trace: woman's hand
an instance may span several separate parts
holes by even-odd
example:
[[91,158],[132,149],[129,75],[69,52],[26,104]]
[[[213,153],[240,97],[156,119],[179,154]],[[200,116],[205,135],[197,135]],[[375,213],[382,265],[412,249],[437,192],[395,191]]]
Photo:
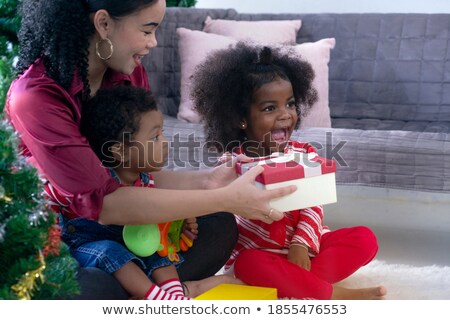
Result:
[[255,186],[255,178],[265,170],[262,166],[255,166],[241,176],[230,183],[225,187],[226,197],[222,200],[227,202],[223,204],[228,211],[246,218],[260,220],[269,224],[283,218],[283,213],[270,207],[270,200],[278,198],[292,193],[296,190],[296,186],[288,186],[270,190],[263,190]]
[[251,158],[245,155],[241,154],[237,156],[232,156],[231,154],[227,157],[221,157],[221,164],[211,170],[207,178],[206,185],[206,189],[213,189],[222,187],[226,186],[235,180],[239,176],[236,172],[236,164],[238,161],[243,162],[251,162],[252,160]]

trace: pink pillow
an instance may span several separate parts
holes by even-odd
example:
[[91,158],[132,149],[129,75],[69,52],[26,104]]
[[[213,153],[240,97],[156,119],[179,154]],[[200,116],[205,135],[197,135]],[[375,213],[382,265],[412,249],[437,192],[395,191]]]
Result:
[[315,73],[315,77],[313,81],[313,85],[318,92],[318,101],[314,104],[312,108],[305,118],[303,118],[301,123],[300,128],[313,127],[322,127],[331,128],[331,122],[329,106],[329,71],[328,64],[330,60],[330,52],[335,46],[335,38],[325,38],[313,43],[308,43],[298,44],[294,46],[294,51],[304,60],[309,62],[312,66]]
[[290,20],[244,21],[240,21],[216,19],[212,19],[208,16],[205,21],[205,25],[203,31],[210,33],[226,36],[239,40],[249,40],[264,43],[272,43],[295,44],[298,32],[301,26],[301,20]]
[[180,103],[177,118],[188,122],[199,123],[201,119],[199,115],[193,110],[193,104],[190,98],[190,78],[194,71],[195,67],[203,61],[209,53],[213,51],[226,48],[235,45],[238,41],[231,38],[214,34],[210,34],[200,31],[196,31],[183,28],[177,28],[179,55],[180,56],[181,72]]
[[[200,31],[195,31],[183,28],[178,28],[177,30],[181,70],[180,106],[177,118],[183,120],[190,122],[197,123],[201,121],[200,116],[194,111],[192,102],[190,98],[190,76],[194,73],[195,67],[203,61],[209,53],[216,50],[223,49],[234,46],[238,41],[234,39],[220,35],[210,34]],[[330,113],[328,103],[328,65],[330,58],[330,51],[335,45],[335,38],[326,38],[313,43],[305,43],[292,46],[284,46],[288,49],[293,49],[293,53],[299,55],[311,64],[315,72],[315,78],[313,84],[318,92],[319,99],[308,114],[303,120],[301,124],[301,128],[310,127],[331,127]]]

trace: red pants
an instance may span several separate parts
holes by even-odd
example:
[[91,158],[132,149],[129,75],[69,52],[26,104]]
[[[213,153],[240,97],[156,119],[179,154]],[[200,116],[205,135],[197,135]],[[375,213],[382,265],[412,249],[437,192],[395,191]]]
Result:
[[311,267],[310,272],[287,260],[287,255],[274,253],[258,249],[249,249],[241,252],[235,262],[235,276],[249,285],[278,288],[278,298],[294,298],[298,299],[311,298],[324,300],[331,298],[333,284],[346,278],[371,261],[377,253],[378,245],[376,237],[372,231],[366,227],[361,226],[357,227],[345,228],[323,234],[320,244],[320,253],[315,257],[311,259]]

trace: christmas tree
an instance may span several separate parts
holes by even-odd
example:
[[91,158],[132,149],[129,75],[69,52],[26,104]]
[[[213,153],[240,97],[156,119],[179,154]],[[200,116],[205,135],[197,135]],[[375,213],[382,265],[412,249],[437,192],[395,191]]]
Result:
[[49,211],[42,195],[43,187],[35,169],[29,165],[18,155],[17,142],[17,137],[13,129],[3,117],[2,112],[8,88],[11,81],[15,76],[13,64],[18,51],[18,43],[16,34],[20,23],[20,18],[17,14],[18,0],[0,0],[0,141],[0,292],[0,299],[48,299],[67,298],[78,293],[79,288],[76,279],[77,262],[71,257],[67,247],[61,242],[55,214]]
[[12,66],[18,53],[18,44],[17,31],[20,25],[20,17],[17,13],[18,0],[0,0],[0,112],[2,111],[5,101],[6,93],[12,80],[16,76]]
[[60,239],[59,227],[56,223],[56,216],[47,207],[45,200],[42,195],[42,184],[35,169],[26,163],[17,153],[17,137],[12,129],[4,119],[0,124],[0,267],[0,299],[50,299],[67,298],[78,293],[79,288],[76,279],[77,263],[71,255],[67,247]]

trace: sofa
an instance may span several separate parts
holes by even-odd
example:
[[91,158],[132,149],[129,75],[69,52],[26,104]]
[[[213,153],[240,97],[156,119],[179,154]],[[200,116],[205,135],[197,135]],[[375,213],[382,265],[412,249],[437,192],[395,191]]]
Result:
[[[157,34],[158,45],[143,61],[149,76],[150,84],[164,115],[165,135],[172,145],[167,170],[196,170],[213,164],[216,154],[205,147],[202,123],[187,122],[179,117],[181,79],[183,75],[180,60],[177,28],[202,31],[206,19],[240,21],[301,20],[301,26],[296,35],[296,43],[311,43],[327,38],[335,38],[335,46],[330,51],[328,67],[328,123],[303,127],[294,133],[293,138],[314,143],[320,155],[337,160],[337,203],[325,206],[326,222],[333,227],[361,224],[367,225],[384,235],[386,230],[406,230],[405,234],[430,233],[448,233],[450,229],[450,95],[450,14],[243,14],[230,9],[169,8]],[[408,237],[405,245],[390,258],[419,254]],[[391,244],[380,242],[380,253]],[[82,284],[91,276],[91,272],[84,272]],[[450,263],[450,253],[444,253],[442,259]],[[124,293],[106,297],[121,298]],[[424,245],[422,254],[429,249]]]

